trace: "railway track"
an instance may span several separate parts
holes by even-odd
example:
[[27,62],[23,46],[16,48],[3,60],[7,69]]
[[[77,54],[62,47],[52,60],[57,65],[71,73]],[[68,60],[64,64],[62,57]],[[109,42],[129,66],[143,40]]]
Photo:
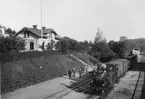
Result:
[[104,91],[106,92],[101,95],[93,95],[88,97],[87,99],[103,99],[108,93],[110,89],[111,91],[112,87],[111,86]]
[[142,92],[141,99],[145,99],[145,93],[144,95],[145,91],[145,71],[144,74],[144,82]]
[[86,79],[79,82],[80,83],[76,83],[76,84],[74,87],[70,88],[66,88],[58,92],[46,97],[46,98],[43,99],[61,99],[66,96],[70,94],[68,93],[72,93],[70,92],[82,89],[82,87],[80,87],[87,83],[89,83],[92,78],[87,77],[89,78],[86,80]]
[[136,85],[135,86],[135,90],[134,88],[133,94],[131,99],[135,99],[134,98],[138,85],[141,74],[141,70],[139,73],[139,74]]

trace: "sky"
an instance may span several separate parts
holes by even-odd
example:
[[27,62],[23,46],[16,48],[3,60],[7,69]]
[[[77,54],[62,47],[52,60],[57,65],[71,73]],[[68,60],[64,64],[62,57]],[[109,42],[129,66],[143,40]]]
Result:
[[[120,36],[125,36],[130,39],[135,38],[141,38],[139,37],[145,38],[145,0],[42,0],[42,26],[44,26],[48,28],[53,28],[61,37],[67,36],[71,38],[75,39],[79,41],[85,41],[83,40],[93,41],[96,35],[98,26],[101,30],[103,30],[104,37],[106,37],[107,41],[112,40],[118,41]],[[24,27],[31,27],[36,24],[40,29],[41,25],[41,11],[40,0],[0,0],[0,24],[18,31]]]

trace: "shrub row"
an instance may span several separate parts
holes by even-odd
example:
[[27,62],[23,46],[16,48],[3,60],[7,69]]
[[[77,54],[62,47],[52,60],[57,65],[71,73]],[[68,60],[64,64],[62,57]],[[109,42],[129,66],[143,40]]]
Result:
[[49,55],[62,54],[60,52],[54,51],[45,51],[41,52],[37,51],[31,51],[27,52],[20,52],[14,53],[0,54],[0,57],[1,63],[11,62],[15,60],[20,60],[30,58],[44,56]]
[[71,38],[67,37],[63,37],[61,40],[56,43],[56,48],[58,51],[62,51],[60,52],[67,54],[65,53],[79,52],[88,52],[90,48],[90,43],[88,41],[80,42]]

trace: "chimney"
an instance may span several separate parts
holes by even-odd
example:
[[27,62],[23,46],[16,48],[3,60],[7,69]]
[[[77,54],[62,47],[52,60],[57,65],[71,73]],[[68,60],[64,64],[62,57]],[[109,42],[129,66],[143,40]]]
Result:
[[37,29],[37,25],[33,25],[33,29]]
[[47,27],[42,27],[42,30],[45,30],[46,28]]

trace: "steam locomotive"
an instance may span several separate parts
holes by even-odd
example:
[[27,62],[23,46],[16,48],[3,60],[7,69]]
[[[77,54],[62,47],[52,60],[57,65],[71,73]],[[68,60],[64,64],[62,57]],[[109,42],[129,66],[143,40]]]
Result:
[[115,81],[117,80],[127,71],[130,66],[130,61],[126,59],[116,59],[111,61],[107,63],[106,62],[106,66],[104,69],[104,67],[100,65],[101,66],[97,66],[98,68],[92,71],[91,74],[91,75],[93,78],[90,83],[90,86],[93,91],[93,92],[97,93],[101,93],[101,94],[105,92],[106,90],[107,89],[114,84]]

